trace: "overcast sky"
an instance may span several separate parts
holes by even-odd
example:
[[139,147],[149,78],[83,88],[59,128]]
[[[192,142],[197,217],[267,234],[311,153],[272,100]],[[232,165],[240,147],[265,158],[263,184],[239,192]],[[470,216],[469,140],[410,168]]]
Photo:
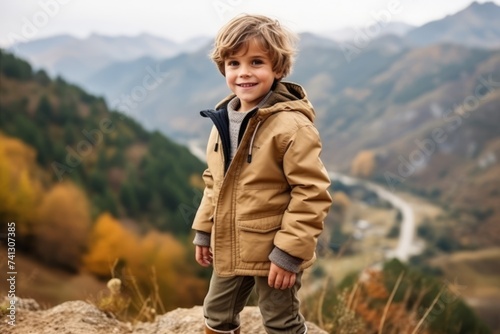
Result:
[[[84,38],[93,32],[108,35],[135,35],[145,32],[179,41],[200,35],[213,36],[221,25],[235,15],[242,13],[258,13],[272,16],[297,32],[326,32],[352,26],[362,28],[372,23],[379,13],[386,11],[390,13],[390,21],[400,21],[415,25],[419,25],[453,14],[471,4],[471,0],[340,0],[333,1],[317,0],[182,0],[178,1],[162,0],[0,0],[0,46],[4,47],[10,44],[12,40],[31,40],[58,34],[69,34]],[[494,2],[500,5],[500,0]]]

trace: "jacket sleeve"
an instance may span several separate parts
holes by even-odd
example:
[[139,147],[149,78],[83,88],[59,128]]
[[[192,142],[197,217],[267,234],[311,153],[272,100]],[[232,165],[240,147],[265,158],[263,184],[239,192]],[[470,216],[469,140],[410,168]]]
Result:
[[284,173],[291,188],[291,199],[283,217],[281,228],[277,233],[274,240],[274,245],[282,251],[293,257],[307,261],[313,258],[319,236],[323,229],[324,220],[329,210],[332,200],[328,191],[330,180],[327,172],[320,158],[321,148],[321,141],[317,130],[312,124],[299,128],[290,139],[285,150],[283,162]]
[[213,180],[212,175],[208,167],[204,172],[202,176],[205,184],[205,187],[202,199],[195,216],[192,226],[193,229],[200,232],[204,232],[206,234],[210,234],[212,229],[214,208],[212,199],[213,195]]

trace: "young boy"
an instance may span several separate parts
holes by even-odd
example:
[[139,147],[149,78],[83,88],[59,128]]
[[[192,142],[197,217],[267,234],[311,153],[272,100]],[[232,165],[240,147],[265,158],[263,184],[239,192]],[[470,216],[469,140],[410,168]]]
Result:
[[300,312],[297,293],[301,285],[301,272],[314,262],[317,239],[323,228],[323,222],[332,201],[328,191],[330,181],[320,157],[321,144],[318,132],[313,124],[315,113],[303,90],[299,85],[280,81],[291,72],[294,53],[294,36],[276,21],[261,15],[243,15],[232,20],[219,31],[211,57],[226,80],[227,85],[233,93],[217,105],[216,110],[203,110],[200,115],[210,118],[214,124],[207,145],[207,168],[203,174],[206,188],[193,224],[195,230],[196,260],[202,266],[213,264],[214,270],[204,303],[205,333],[240,333],[239,314],[243,309],[254,286],[258,296],[258,301],[267,333],[303,334],[308,331]]

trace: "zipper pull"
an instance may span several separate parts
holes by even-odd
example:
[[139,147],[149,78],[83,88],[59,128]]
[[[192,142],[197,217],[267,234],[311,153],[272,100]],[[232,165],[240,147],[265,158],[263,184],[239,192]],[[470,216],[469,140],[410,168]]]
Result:
[[220,136],[218,136],[214,147],[214,151],[216,152],[218,151]]

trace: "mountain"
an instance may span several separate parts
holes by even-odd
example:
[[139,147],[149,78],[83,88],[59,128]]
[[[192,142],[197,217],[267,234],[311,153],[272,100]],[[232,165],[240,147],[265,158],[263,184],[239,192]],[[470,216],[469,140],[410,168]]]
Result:
[[381,32],[374,34],[365,26],[353,27],[349,27],[335,31],[320,34],[339,43],[350,43],[359,44],[358,40],[367,40],[370,42],[389,35],[392,35],[404,38],[405,42],[414,46],[423,46],[441,43],[450,43],[463,45],[471,47],[476,47],[493,49],[500,47],[500,22],[497,17],[500,17],[500,7],[493,2],[487,2],[483,3],[473,2],[470,6],[452,15],[449,15],[441,19],[430,22],[418,27],[415,27],[402,22],[392,22],[386,23],[377,21]]
[[311,34],[313,33],[304,32],[306,33],[303,33],[299,34],[299,48],[300,50],[311,47],[320,46],[327,47],[331,47],[332,43],[331,39],[321,35]]
[[108,36],[93,34],[86,38],[80,39],[68,35],[56,36],[15,44],[11,47],[17,55],[28,60],[37,68],[44,68],[50,75],[62,75],[68,80],[81,83],[89,74],[98,72],[102,68],[114,62],[120,62],[132,60],[143,57],[151,57],[159,59],[173,56],[182,52],[191,52],[208,43],[208,38],[200,37],[181,43],[177,43],[170,40],[149,34],[144,33],[136,36]]
[[[450,45],[434,45],[429,47],[405,50],[389,59],[372,54],[372,63],[386,59],[385,66],[381,67],[357,59],[352,62],[364,68],[361,73],[348,66],[333,69],[322,81],[330,84],[319,91],[317,86],[313,94],[321,94],[314,100],[318,110],[319,127],[323,135],[326,162],[338,169],[348,172],[353,161],[359,152],[369,150],[376,153],[377,159],[374,176],[381,184],[395,190],[400,189],[412,190],[441,203],[460,217],[467,217],[468,223],[454,227],[454,235],[468,245],[493,245],[499,242],[498,224],[500,213],[496,208],[499,184],[500,166],[496,162],[500,152],[498,144],[500,137],[495,125],[500,121],[500,52],[474,49]],[[476,229],[473,238],[469,233],[472,224]]]
[[439,43],[454,43],[474,47],[489,48],[491,49],[500,47],[500,9],[495,3],[491,2],[480,3],[474,2],[467,8],[455,14],[436,21],[431,22],[410,31],[405,36],[410,42],[420,46]]
[[[186,53],[160,61],[149,58],[143,58],[130,62],[111,65],[101,70],[98,74],[93,76],[85,83],[84,87],[105,87],[106,98],[113,107],[135,117],[143,124],[152,129],[157,129],[179,140],[193,137],[202,130],[208,127],[207,122],[198,122],[200,109],[213,106],[219,98],[227,93],[227,88],[221,75],[215,70],[214,66],[208,58],[209,48],[205,47],[193,53]],[[152,78],[156,75],[157,79],[150,89],[145,88],[143,80]]]
[[[333,31],[321,33],[321,35],[334,40],[338,42],[345,42],[354,40],[357,35],[367,27],[349,27]],[[403,36],[416,27],[402,22],[395,22],[390,22],[382,26],[380,33],[376,36],[381,37],[387,35]]]

